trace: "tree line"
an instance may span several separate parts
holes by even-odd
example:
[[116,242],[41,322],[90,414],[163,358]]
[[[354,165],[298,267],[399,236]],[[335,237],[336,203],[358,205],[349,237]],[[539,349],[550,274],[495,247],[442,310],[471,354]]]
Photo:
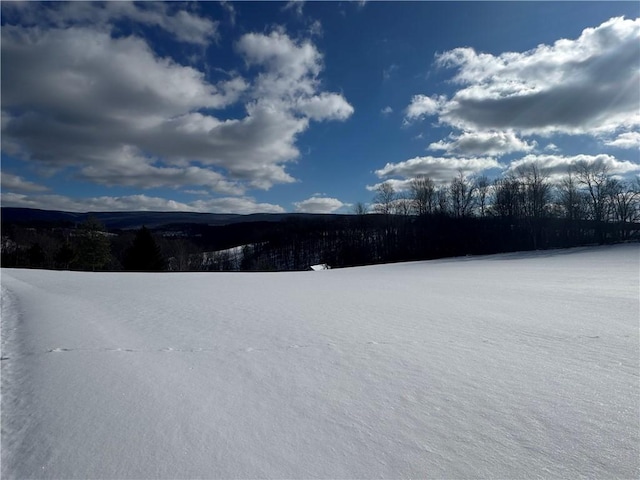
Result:
[[389,180],[376,187],[371,204],[357,203],[353,208],[352,215],[328,222],[290,222],[286,236],[247,247],[243,259],[245,269],[302,269],[313,263],[327,263],[335,267],[438,258],[471,254],[482,254],[619,242],[640,239],[640,178],[630,181],[624,181],[612,175],[607,164],[600,162],[582,162],[574,165],[562,176],[553,180],[549,172],[535,164],[523,165],[506,175],[491,181],[485,176],[467,177],[462,171],[447,183],[439,183],[427,176],[419,176],[408,182],[408,187],[398,192]]
[[[491,182],[486,176],[466,177],[462,171],[447,184],[438,185],[429,176],[419,176],[410,181],[408,192],[397,193],[391,182],[382,183],[376,189],[372,210],[381,214],[412,215],[420,216],[437,214],[458,218],[474,216],[480,217],[533,218],[553,217],[574,220],[587,220],[626,223],[637,222],[640,218],[640,176],[632,182],[615,178],[606,164],[602,162],[580,162],[569,168],[565,176],[554,182],[550,180],[550,173],[534,164],[520,166],[512,172]],[[355,213],[367,212],[365,206],[358,204],[355,208]]]
[[584,163],[576,165],[562,177],[554,179],[536,165],[522,166],[507,175],[490,182],[485,176],[470,178],[460,172],[447,183],[438,183],[427,176],[420,176],[410,181],[407,189],[397,192],[390,181],[376,187],[371,204],[357,203],[349,215],[292,216],[276,222],[249,222],[223,226],[181,225],[168,229],[152,231],[144,227],[136,231],[108,231],[92,217],[79,225],[2,225],[2,266],[99,271],[148,271],[303,270],[321,262],[336,267],[537,249],[640,240],[640,180],[626,181],[614,177],[604,163]]
[[76,227],[23,227],[12,225],[3,229],[1,249],[2,267],[19,267],[90,271],[110,271],[117,270],[140,271],[162,271],[167,269],[166,259],[154,236],[147,228],[143,227],[133,234],[129,232],[123,235],[108,232],[102,224],[94,218],[90,217],[85,221]]

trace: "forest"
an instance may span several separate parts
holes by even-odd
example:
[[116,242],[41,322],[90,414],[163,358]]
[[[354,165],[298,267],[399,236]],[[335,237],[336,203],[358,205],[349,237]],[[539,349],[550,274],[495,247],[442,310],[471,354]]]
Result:
[[3,267],[15,267],[99,271],[256,271],[305,270],[314,264],[325,263],[333,268],[394,262],[633,241],[640,241],[640,176],[631,181],[613,176],[603,163],[581,163],[563,175],[554,177],[532,164],[491,181],[485,176],[467,177],[462,171],[448,183],[438,183],[428,176],[420,176],[403,185],[386,182],[376,186],[371,201],[354,205],[350,214],[262,216],[216,224],[175,222],[148,228],[110,228],[91,215],[78,222],[52,217],[45,221],[2,220],[1,262]]

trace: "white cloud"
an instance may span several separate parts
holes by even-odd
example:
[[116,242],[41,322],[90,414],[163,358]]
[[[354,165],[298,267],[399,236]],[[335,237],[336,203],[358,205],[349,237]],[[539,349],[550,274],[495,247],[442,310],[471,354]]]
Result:
[[218,39],[217,31],[218,23],[192,14],[186,11],[182,10],[171,17],[160,17],[169,19],[160,25],[175,35],[177,39],[186,42],[207,45],[211,39],[216,40]]
[[185,203],[163,198],[138,195],[115,197],[107,196],[84,198],[73,198],[61,195],[28,195],[2,192],[1,197],[1,204],[6,207],[14,207],[33,208],[74,212],[105,211],[176,211],[249,214],[254,213],[283,213],[284,209],[278,205],[266,203],[257,203],[251,197],[230,197],[196,201]]
[[411,102],[405,111],[405,121],[407,122],[421,119],[426,116],[431,116],[436,114],[439,112],[446,100],[444,96],[435,96],[429,97],[425,95],[414,95],[411,100]]
[[[70,168],[83,177],[102,184],[147,187],[203,186],[223,194],[241,194],[248,188],[268,189],[275,184],[295,181],[285,170],[286,164],[296,160],[299,154],[296,144],[297,136],[308,129],[310,120],[346,120],[354,109],[340,94],[321,91],[319,75],[323,68],[322,56],[311,42],[296,42],[280,31],[268,35],[247,33],[238,42],[237,51],[256,72],[254,78],[245,79],[236,74],[215,84],[207,82],[202,72],[167,58],[159,58],[144,40],[134,37],[113,38],[108,32],[89,28],[45,29],[5,25],[2,29],[2,148],[53,170]],[[219,118],[215,112],[243,102],[246,114],[239,118]]]
[[26,180],[19,176],[5,172],[1,172],[1,186],[3,190],[7,190],[23,192],[43,192],[50,190],[46,187]]
[[301,98],[296,103],[296,109],[314,120],[345,120],[353,114],[354,110],[352,106],[340,95],[333,93],[328,93],[324,92],[319,95],[307,98]]
[[389,106],[387,106],[383,108],[380,113],[384,116],[387,116],[393,113],[393,109]]
[[[383,183],[390,185],[396,193],[401,193],[410,191],[412,178],[401,179],[388,179],[383,182],[381,182],[371,185],[367,185],[366,188],[369,191],[373,192],[377,192],[380,187]],[[374,209],[377,204],[370,205],[371,209]]]
[[566,175],[570,167],[574,166],[579,163],[596,164],[607,166],[609,174],[622,176],[636,173],[640,173],[640,164],[618,159],[611,155],[606,154],[594,155],[583,154],[570,156],[548,154],[536,155],[531,154],[512,162],[509,166],[505,173],[509,174],[515,172],[520,168],[530,165],[535,165],[541,170],[545,172],[553,179]]
[[301,17],[303,14],[303,9],[305,4],[305,0],[289,0],[282,9],[285,11],[291,10],[294,11],[297,16]]
[[397,70],[399,70],[399,66],[396,64],[392,64],[387,68],[383,69],[382,76],[382,77],[384,81],[388,81]]
[[206,200],[199,200],[189,204],[190,207],[199,212],[224,213],[250,214],[253,213],[283,213],[286,211],[279,205],[264,203],[257,203],[252,197],[225,197]]
[[640,132],[634,132],[627,132],[619,134],[614,140],[605,141],[605,145],[611,146],[623,149],[629,149],[640,148]]
[[236,182],[227,181],[220,173],[208,169],[195,166],[177,167],[160,167],[149,164],[148,159],[140,155],[133,149],[125,147],[108,163],[97,166],[89,166],[81,168],[79,176],[99,184],[111,186],[125,186],[145,188],[163,187],[168,185],[173,187],[188,186],[202,186],[210,188],[214,192],[234,195],[243,194],[245,189]]
[[313,20],[309,25],[307,31],[310,36],[322,37],[324,33],[322,25],[320,21],[316,20]]
[[457,69],[453,81],[463,86],[439,110],[439,121],[463,130],[510,129],[526,134],[543,134],[558,133],[595,135],[640,124],[640,71],[637,67],[640,32],[640,19],[614,18],[597,27],[585,29],[576,40],[560,39],[552,45],[541,45],[527,52],[507,52],[497,56],[477,52],[470,48],[458,48],[439,55],[436,62],[439,66]]
[[258,34],[245,34],[237,44],[237,50],[242,54],[249,65],[262,66],[265,70],[256,80],[252,93],[256,101],[271,108],[281,108],[293,114],[292,118],[297,118],[296,114],[301,114],[314,120],[345,120],[355,111],[341,94],[318,91],[320,85],[318,77],[323,68],[322,56],[310,41],[296,42],[284,33],[279,31],[275,31],[268,35]]
[[501,165],[493,158],[488,157],[468,158],[436,157],[427,156],[422,157],[417,157],[398,163],[388,163],[381,169],[374,171],[379,178],[398,177],[402,177],[408,179],[423,175],[431,177],[433,180],[441,182],[448,182],[461,171],[466,175],[473,175],[492,168],[501,168]]
[[344,207],[349,207],[351,204],[346,204],[335,198],[325,197],[318,197],[314,196],[301,202],[295,202],[294,204],[296,212],[307,213],[332,213]]
[[71,26],[88,25],[110,28],[110,24],[115,20],[127,19],[146,25],[159,27],[174,35],[176,39],[183,42],[204,45],[218,39],[218,30],[219,22],[211,20],[184,9],[177,9],[170,4],[161,2],[148,2],[136,3],[125,1],[103,3],[93,2],[51,2],[36,4],[27,3],[16,8],[15,2],[6,2],[3,6],[3,14],[8,16],[10,22],[15,19],[24,25],[35,25],[52,24],[58,27],[67,28]]
[[561,149],[558,146],[553,143],[549,143],[544,147],[544,151],[553,152],[557,152]]
[[255,33],[244,34],[237,43],[236,49],[242,54],[248,64],[263,67],[267,70],[257,80],[257,96],[261,97],[266,94],[269,98],[287,98],[288,96],[304,94],[311,95],[315,92],[317,84],[317,77],[322,69],[322,55],[310,41],[296,42],[282,31],[274,31],[267,35]]
[[450,134],[447,140],[442,140],[429,145],[429,150],[443,150],[448,154],[456,154],[464,156],[484,155],[497,156],[519,151],[532,151],[536,146],[536,142],[528,143],[520,139],[512,132],[490,132],[465,132],[459,135]]
[[323,31],[322,23],[309,17],[304,15],[304,7],[306,4],[306,0],[289,0],[281,9],[281,11],[288,11],[293,13],[297,21],[305,25],[304,32],[311,37],[322,37],[324,32]]
[[225,11],[226,11],[229,16],[229,19],[231,26],[235,26],[237,13],[233,4],[229,1],[221,0],[220,4]]
[[[100,116],[100,109],[107,109],[103,116],[125,123],[132,115],[134,120],[145,120],[145,127],[151,127],[165,116],[176,115],[195,108],[220,108],[234,103],[245,86],[240,78],[214,85],[206,83],[202,73],[190,67],[180,65],[169,59],[157,58],[144,40],[133,37],[113,39],[107,33],[85,28],[53,29],[23,28],[4,25],[2,29],[2,57],[3,69],[2,85],[3,91],[3,108],[15,107],[57,111],[64,109],[72,122],[89,113]],[[68,105],[75,101],[79,105]]]

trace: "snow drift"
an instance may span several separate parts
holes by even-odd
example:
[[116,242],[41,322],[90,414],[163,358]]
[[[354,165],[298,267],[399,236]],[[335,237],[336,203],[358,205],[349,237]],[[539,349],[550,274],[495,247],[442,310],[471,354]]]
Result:
[[84,273],[2,269],[2,478],[470,478],[493,477],[636,478],[640,475],[639,290],[639,245],[618,246],[468,258],[314,272],[262,273]]

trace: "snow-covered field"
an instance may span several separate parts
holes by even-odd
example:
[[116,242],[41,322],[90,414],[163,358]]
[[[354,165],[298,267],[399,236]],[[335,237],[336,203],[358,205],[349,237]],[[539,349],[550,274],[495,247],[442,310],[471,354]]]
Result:
[[617,246],[434,261],[315,272],[283,273],[177,273],[167,274],[79,273],[2,269],[2,478],[511,478],[639,478],[640,432],[639,245]]

